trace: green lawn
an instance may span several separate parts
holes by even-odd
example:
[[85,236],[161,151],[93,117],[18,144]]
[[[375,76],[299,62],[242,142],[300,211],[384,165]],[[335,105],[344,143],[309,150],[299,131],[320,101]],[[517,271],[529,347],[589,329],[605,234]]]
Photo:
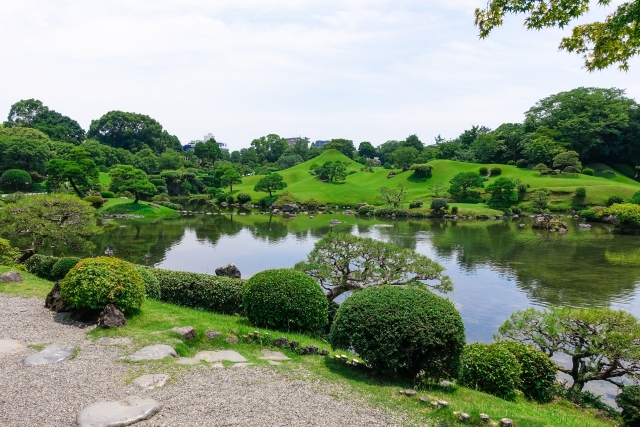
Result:
[[114,198],[109,200],[98,210],[98,214],[118,214],[141,215],[148,219],[166,218],[180,216],[177,211],[161,206],[156,207],[150,206],[149,202],[140,201],[134,204],[132,199],[126,199]]
[[[409,189],[409,199],[419,199],[427,202],[436,196],[429,187],[440,181],[448,188],[450,179],[459,172],[476,171],[482,166],[492,167],[496,165],[487,165],[459,162],[448,160],[434,160],[429,163],[433,166],[433,177],[428,179],[415,179],[412,171],[393,170],[397,175],[389,180],[387,176],[390,171],[382,168],[374,168],[374,172],[360,172],[361,165],[349,159],[336,150],[328,150],[318,157],[280,172],[288,186],[287,190],[291,192],[299,203],[313,198],[322,203],[335,203],[341,205],[353,205],[360,202],[381,205],[382,201],[376,199],[380,187],[396,187],[400,182]],[[572,195],[576,188],[584,186],[587,190],[586,204],[602,204],[613,193],[629,198],[640,189],[640,183],[619,174],[593,177],[580,174],[568,174],[540,176],[538,172],[528,169],[522,169],[507,165],[498,165],[502,170],[502,176],[518,180],[530,186],[529,192],[542,187],[550,190],[552,201],[560,202],[571,205]],[[321,165],[325,162],[339,160],[348,162],[348,171],[355,170],[356,174],[348,175],[345,182],[335,183],[325,183],[309,173],[309,167],[313,164]],[[243,177],[244,183],[234,186],[234,193],[249,193],[254,201],[265,197],[268,193],[256,193],[252,189],[262,176]],[[479,206],[471,209],[486,210]],[[492,177],[489,182],[496,179]]]
[[99,183],[103,186],[107,187],[110,185],[111,181],[111,179],[108,173],[104,172],[100,172],[99,175]]
[[[339,389],[341,396],[359,397],[373,405],[404,413],[412,420],[419,424],[427,423],[431,420],[440,420],[443,426],[457,425],[454,411],[464,411],[476,418],[481,413],[486,413],[495,421],[505,417],[513,419],[517,427],[539,427],[548,426],[581,427],[614,426],[614,423],[597,418],[593,412],[578,409],[565,400],[542,405],[525,401],[522,397],[512,403],[480,392],[460,387],[447,391],[437,388],[419,390],[419,395],[432,399],[445,399],[452,405],[446,410],[432,410],[416,397],[408,398],[398,394],[398,390],[414,387],[412,383],[396,380],[381,380],[337,361],[331,357],[311,356],[300,356],[285,350],[292,361],[277,367],[270,367],[297,381],[301,376],[310,381],[322,381],[331,384],[333,389]],[[180,307],[147,299],[138,313],[128,316],[128,324],[122,328],[105,330],[95,329],[87,333],[93,339],[101,336],[122,337],[133,337],[136,346],[161,343],[173,345],[181,356],[191,356],[199,350],[229,348],[237,349],[252,363],[264,366],[271,366],[259,359],[261,347],[257,344],[242,343],[235,345],[223,341],[226,335],[244,334],[258,330],[278,337],[285,336],[291,340],[298,340],[301,345],[316,345],[320,348],[330,348],[326,342],[318,338],[254,328],[242,316],[228,316]],[[0,292],[15,295],[44,298],[54,284],[24,272],[20,272],[26,280],[22,283],[0,284]],[[175,371],[191,368],[166,361],[144,364],[132,362],[132,369],[151,371],[158,369]],[[177,344],[173,340],[180,337],[168,331],[171,327],[191,325],[198,331],[195,339]],[[203,335],[206,330],[218,330],[223,336],[211,341]],[[12,269],[0,266],[0,274]]]

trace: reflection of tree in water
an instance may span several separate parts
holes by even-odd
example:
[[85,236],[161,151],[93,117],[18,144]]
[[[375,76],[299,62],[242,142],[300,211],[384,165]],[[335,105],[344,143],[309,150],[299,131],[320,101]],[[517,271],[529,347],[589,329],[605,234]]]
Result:
[[189,224],[189,228],[194,231],[198,240],[208,242],[215,247],[218,243],[222,236],[234,236],[239,234],[244,227],[241,223],[234,221],[234,216],[218,216],[212,217],[209,216],[205,217],[196,217],[193,222]]
[[278,217],[274,217],[270,215],[268,221],[256,221],[254,224],[246,226],[249,230],[254,238],[271,243],[276,243],[285,239],[288,234],[288,227]]
[[462,223],[431,228],[432,243],[440,257],[455,257],[458,264],[467,271],[484,266],[517,277],[517,285],[533,300],[546,305],[595,306],[606,306],[615,300],[632,295],[635,286],[640,280],[640,270],[630,254],[636,253],[639,258],[637,243],[632,236],[615,235],[597,227],[589,231],[578,230],[576,224],[570,224],[570,230],[566,235],[550,232],[533,232],[530,221],[522,230],[518,227],[517,222],[503,221],[490,224]]

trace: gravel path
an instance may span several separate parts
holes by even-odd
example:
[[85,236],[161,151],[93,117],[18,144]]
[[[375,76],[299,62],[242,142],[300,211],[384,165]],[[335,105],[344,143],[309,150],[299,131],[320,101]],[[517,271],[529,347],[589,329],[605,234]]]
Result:
[[52,365],[23,367],[22,360],[36,351],[28,347],[16,354],[0,355],[0,426],[24,427],[61,427],[74,426],[77,412],[94,402],[119,400],[131,395],[155,399],[164,405],[163,410],[149,421],[140,422],[135,426],[306,426],[400,426],[403,422],[398,418],[361,403],[340,401],[328,395],[330,391],[327,385],[287,380],[276,371],[265,367],[217,368],[203,366],[192,369],[178,369],[179,375],[162,388],[149,391],[124,383],[131,376],[130,365],[115,360],[124,353],[122,348],[104,346],[85,339],[85,330],[54,322],[52,314],[43,308],[41,300],[10,297],[0,294],[0,339],[16,339],[25,345],[55,342],[80,348],[77,358]]

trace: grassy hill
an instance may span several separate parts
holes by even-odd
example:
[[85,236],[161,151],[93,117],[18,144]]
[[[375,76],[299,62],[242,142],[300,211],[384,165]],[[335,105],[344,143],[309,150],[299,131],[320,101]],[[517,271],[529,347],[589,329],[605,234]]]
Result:
[[[279,172],[288,185],[288,189],[300,203],[312,198],[322,203],[334,203],[344,205],[351,205],[361,202],[372,204],[383,204],[376,198],[379,187],[395,187],[401,182],[408,188],[410,195],[408,200],[417,199],[427,201],[436,196],[429,187],[438,182],[442,182],[447,188],[452,177],[460,172],[477,171],[482,166],[496,166],[443,160],[434,160],[429,163],[433,166],[433,177],[428,179],[415,179],[412,171],[393,170],[397,175],[389,180],[387,176],[390,171],[382,168],[375,168],[373,173],[360,171],[361,165],[345,156],[336,150],[328,150],[318,157]],[[507,165],[498,165],[502,170],[502,176],[519,180],[531,186],[529,191],[539,188],[546,188],[550,193],[550,204],[570,203],[574,189],[584,186],[587,190],[586,204],[602,204],[609,196],[614,194],[629,198],[640,189],[639,183],[619,173],[593,177],[580,174],[545,175],[541,177],[538,172]],[[313,164],[322,165],[325,161],[347,161],[347,171],[355,170],[356,174],[348,175],[345,182],[335,183],[326,183],[309,173],[309,167]],[[262,176],[245,177],[242,184],[234,186],[234,193],[249,193],[254,201],[264,197],[267,193],[254,193],[253,188]],[[473,205],[478,210],[486,210],[482,205]],[[610,168],[603,165],[595,165],[597,169]],[[458,205],[462,208],[470,206]]]

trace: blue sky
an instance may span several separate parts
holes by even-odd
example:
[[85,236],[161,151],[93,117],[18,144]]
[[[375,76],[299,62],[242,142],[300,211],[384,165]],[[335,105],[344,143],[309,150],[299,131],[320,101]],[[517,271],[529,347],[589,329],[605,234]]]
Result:
[[[357,143],[366,139],[375,145],[415,133],[428,144],[435,136],[454,137],[474,123],[494,128],[504,122],[522,121],[523,113],[538,100],[551,94],[580,86],[625,87],[628,95],[640,101],[640,60],[633,59],[628,74],[613,69],[589,74],[583,68],[580,57],[556,50],[563,30],[525,31],[521,17],[508,17],[506,25],[484,40],[478,40],[472,11],[484,1],[466,0],[387,1],[383,0],[231,0],[157,0],[151,1],[99,0],[16,0],[0,2],[0,39],[4,41],[0,85],[0,115],[5,116],[13,102],[32,97],[73,118],[87,130],[92,120],[113,109],[149,114],[184,143],[210,132],[233,149],[249,146],[252,139],[270,133],[308,136],[313,140],[345,137]],[[601,18],[607,10],[596,7],[584,21]]]

